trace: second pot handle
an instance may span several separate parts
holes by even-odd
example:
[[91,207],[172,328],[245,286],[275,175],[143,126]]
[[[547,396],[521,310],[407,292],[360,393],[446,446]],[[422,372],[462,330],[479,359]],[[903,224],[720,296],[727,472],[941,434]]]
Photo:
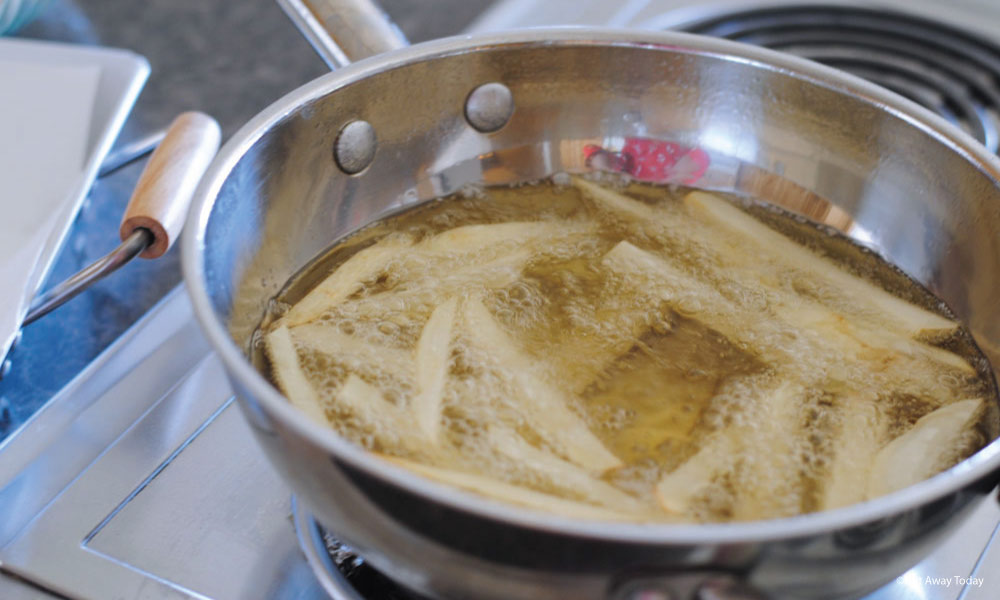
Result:
[[120,225],[120,238],[125,242],[137,229],[144,228],[152,234],[152,241],[140,255],[144,258],[156,258],[164,254],[179,236],[195,189],[217,152],[221,137],[220,127],[213,118],[198,112],[187,112],[177,117],[170,126],[165,136],[150,158],[137,184]]
[[405,37],[373,0],[276,0],[331,69],[335,69],[370,56],[407,46],[408,42]]

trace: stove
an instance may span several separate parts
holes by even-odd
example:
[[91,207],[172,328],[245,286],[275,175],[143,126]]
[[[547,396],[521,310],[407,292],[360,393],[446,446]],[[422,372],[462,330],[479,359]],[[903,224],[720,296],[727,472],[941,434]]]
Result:
[[[297,506],[254,442],[233,398],[221,364],[196,327],[184,289],[177,288],[47,403],[20,431],[0,444],[0,598],[14,600],[64,598],[91,600],[114,598],[185,599],[415,599],[338,542]],[[870,10],[871,4],[782,2],[710,4],[667,0],[628,0],[614,4],[599,0],[501,0],[471,27],[477,31],[556,23],[605,24],[655,29],[680,28],[778,48],[866,76],[939,112],[997,151],[1000,54],[988,37],[991,27],[1000,41],[1000,6],[984,0],[950,3],[947,12],[930,0],[879,3],[898,14]],[[1000,504],[987,500],[933,555],[867,599],[981,600],[1000,596]]]

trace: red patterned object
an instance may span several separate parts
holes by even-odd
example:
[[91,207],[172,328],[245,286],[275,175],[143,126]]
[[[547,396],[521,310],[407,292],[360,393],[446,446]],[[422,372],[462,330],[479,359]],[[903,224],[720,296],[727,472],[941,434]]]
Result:
[[646,138],[626,138],[625,143],[620,151],[613,152],[596,145],[587,145],[584,149],[587,165],[593,169],[626,173],[638,180],[659,183],[680,183],[689,185],[698,181],[710,165],[710,157],[703,149],[685,146],[677,143]]

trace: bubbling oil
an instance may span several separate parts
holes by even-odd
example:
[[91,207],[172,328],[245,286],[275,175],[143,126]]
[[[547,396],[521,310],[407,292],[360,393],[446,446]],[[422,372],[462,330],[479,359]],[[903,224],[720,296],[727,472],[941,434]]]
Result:
[[[732,197],[725,201],[742,212],[737,221],[714,220],[694,209],[687,190],[634,183],[612,189],[577,180],[576,186],[545,182],[444,197],[379,222],[337,243],[289,283],[263,318],[253,348],[253,361],[294,403],[309,402],[313,416],[363,447],[464,489],[543,510],[594,507],[594,518],[705,522],[777,518],[838,507],[889,492],[874,480],[882,463],[895,465],[923,419],[956,402],[972,398],[958,432],[911,470],[923,478],[970,455],[998,435],[997,394],[990,368],[967,332],[936,297],[888,263],[841,236],[772,208]],[[877,285],[917,317],[901,321],[809,264],[832,263],[858,285]],[[797,262],[730,227],[742,217],[795,241],[814,262]],[[279,329],[287,333],[293,356],[284,356],[269,336]],[[432,329],[442,337],[431,344]]]

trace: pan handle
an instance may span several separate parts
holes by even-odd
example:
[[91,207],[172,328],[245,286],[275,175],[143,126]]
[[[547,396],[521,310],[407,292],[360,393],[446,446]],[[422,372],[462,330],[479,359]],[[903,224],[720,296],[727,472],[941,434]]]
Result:
[[172,123],[163,140],[150,158],[137,184],[120,225],[120,237],[125,242],[137,229],[147,229],[152,235],[152,241],[139,256],[146,258],[156,258],[164,254],[180,234],[194,191],[215,155],[220,143],[220,127],[213,118],[197,111],[180,114]]
[[220,142],[220,127],[214,119],[202,113],[188,112],[177,117],[154,152],[140,177],[124,215],[119,231],[122,242],[115,250],[34,299],[21,324],[27,325],[44,316],[80,293],[93,283],[119,268],[137,255],[147,258],[158,258],[171,246],[179,234],[194,190],[215,154]]
[[407,46],[408,42],[402,33],[373,0],[276,0],[285,12],[331,69],[336,69],[367,57]]

